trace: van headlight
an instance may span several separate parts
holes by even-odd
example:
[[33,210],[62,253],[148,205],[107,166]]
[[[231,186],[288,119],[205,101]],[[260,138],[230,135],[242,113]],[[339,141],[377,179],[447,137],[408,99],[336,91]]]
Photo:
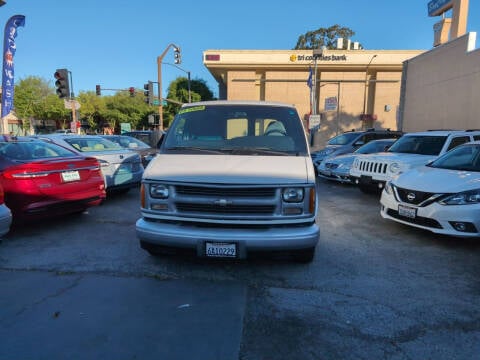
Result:
[[465,205],[476,204],[480,203],[480,189],[472,190],[451,195],[450,195],[443,199],[439,201],[440,204],[445,205]]
[[304,198],[304,189],[302,188],[285,188],[282,193],[282,197],[285,202],[302,202]]
[[149,193],[152,198],[159,199],[167,199],[169,196],[169,190],[167,186],[163,184],[150,184],[149,189]]

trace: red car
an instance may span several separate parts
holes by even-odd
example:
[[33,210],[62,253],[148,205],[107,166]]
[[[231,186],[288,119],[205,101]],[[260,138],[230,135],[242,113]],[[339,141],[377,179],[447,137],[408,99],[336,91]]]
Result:
[[92,157],[85,157],[60,146],[34,139],[0,136],[0,184],[4,187],[6,205],[10,208],[14,221],[50,217],[71,213],[80,212],[91,206],[99,205],[106,197],[105,185],[98,160]]

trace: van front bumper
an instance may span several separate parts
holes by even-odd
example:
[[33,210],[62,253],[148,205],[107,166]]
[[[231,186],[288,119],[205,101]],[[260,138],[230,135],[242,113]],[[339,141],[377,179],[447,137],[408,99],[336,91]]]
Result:
[[280,251],[291,251],[314,248],[318,242],[320,233],[319,227],[314,223],[302,225],[251,227],[246,226],[238,227],[216,226],[212,223],[210,226],[188,223],[157,221],[149,221],[142,218],[136,222],[136,230],[137,236],[142,244],[195,250],[198,257],[206,256],[206,243],[236,244],[237,258],[246,258],[249,252]]

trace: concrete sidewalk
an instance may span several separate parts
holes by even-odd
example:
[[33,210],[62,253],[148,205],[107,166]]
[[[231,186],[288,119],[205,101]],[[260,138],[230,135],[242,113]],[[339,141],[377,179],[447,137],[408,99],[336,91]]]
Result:
[[239,354],[246,297],[246,287],[238,283],[218,283],[203,281],[179,280],[160,280],[152,278],[121,277],[91,274],[58,274],[47,272],[17,271],[0,271],[0,359],[49,359],[103,359],[162,359],[175,360],[180,359],[237,360]]

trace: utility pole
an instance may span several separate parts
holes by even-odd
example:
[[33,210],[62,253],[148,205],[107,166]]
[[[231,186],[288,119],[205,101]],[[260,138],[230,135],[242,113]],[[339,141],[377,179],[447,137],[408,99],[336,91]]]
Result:
[[161,78],[162,80],[161,73],[161,69],[162,61],[169,49],[173,47],[176,53],[179,54],[180,52],[180,48],[176,45],[172,43],[170,43],[165,49],[161,55],[157,57],[157,64],[158,82],[158,86],[159,108],[158,110],[159,114],[159,129],[163,131],[163,104],[162,91]]
[[369,86],[368,75],[368,71],[371,64],[374,58],[378,56],[375,53],[371,58],[366,67],[365,71],[364,90],[363,108],[362,119],[362,126],[363,128],[367,128],[366,123],[366,114],[367,106],[366,108],[367,102],[367,89]]

